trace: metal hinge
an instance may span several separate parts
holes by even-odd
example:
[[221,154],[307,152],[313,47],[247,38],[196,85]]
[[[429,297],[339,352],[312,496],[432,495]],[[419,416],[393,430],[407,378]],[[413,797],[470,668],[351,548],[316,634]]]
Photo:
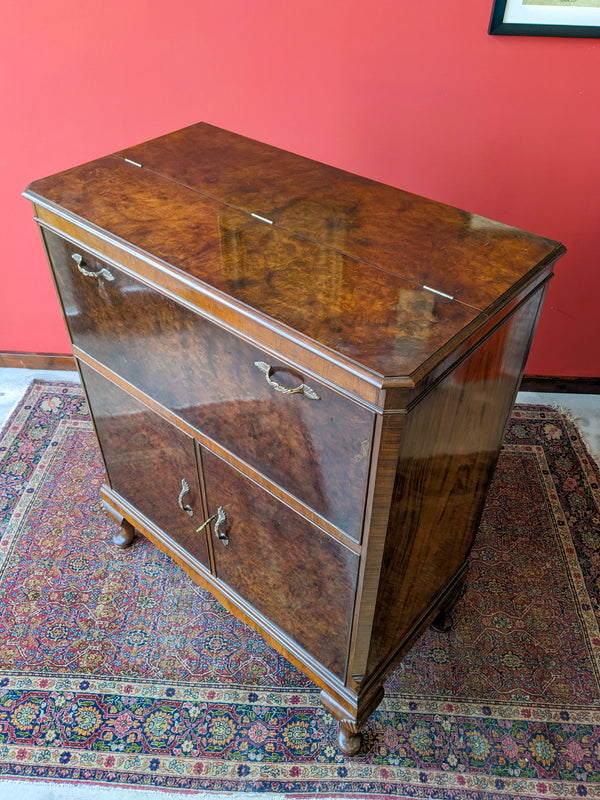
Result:
[[423,284],[422,288],[435,294],[441,296],[450,300],[454,300],[454,297],[448,294],[427,286]]
[[273,222],[273,221],[254,213],[251,213],[251,216],[272,226]]

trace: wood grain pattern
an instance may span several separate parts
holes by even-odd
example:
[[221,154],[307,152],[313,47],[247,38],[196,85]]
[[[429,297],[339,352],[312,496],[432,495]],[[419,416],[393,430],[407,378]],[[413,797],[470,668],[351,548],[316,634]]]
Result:
[[[199,561],[208,567],[210,563],[205,532],[197,533],[204,516],[193,440],[158,416],[84,364],[80,364],[80,369],[106,467],[108,479],[112,488],[167,534],[180,543]],[[182,503],[193,510],[193,517],[180,507],[179,498],[182,491],[182,480],[187,481],[189,489],[182,498]]]
[[357,699],[356,713],[363,709],[365,700],[364,689],[361,685],[366,675],[379,583],[386,568],[383,558],[389,523],[389,519],[403,430],[406,418],[405,413],[388,413],[378,416],[374,444],[374,454],[369,491],[365,506],[365,539],[360,567],[349,668],[348,684],[361,695]]
[[209,515],[214,516],[222,506],[227,516],[229,543],[225,545],[213,536],[216,576],[313,654],[329,669],[341,678],[345,677],[358,558],[355,554],[300,517],[229,466],[226,462],[203,449],[202,460]]
[[[86,277],[80,273],[71,256],[74,246],[49,231],[44,232],[72,339],[76,345],[199,430],[246,461],[355,539],[359,540],[373,425],[373,413],[312,380],[320,400],[280,393],[268,385],[263,374],[254,364],[270,357],[110,265],[114,281]],[[289,389],[305,381],[304,377],[280,362],[274,378]],[[105,268],[105,262],[83,251],[90,272]],[[169,381],[165,381],[161,365],[168,365]]]
[[[70,242],[73,247],[94,252],[97,257],[124,270],[128,275],[137,278],[175,301],[250,342],[257,342],[277,360],[281,360],[367,404],[377,407],[381,406],[381,378],[365,368],[328,349],[324,350],[298,332],[270,321],[266,322],[259,313],[247,306],[240,307],[225,295],[197,281],[191,281],[185,273],[173,270],[148,253],[112,238],[107,234],[54,211],[51,204],[44,206],[39,202],[35,204],[36,218],[42,231],[49,231]],[[392,379],[394,385],[414,385],[413,379],[406,378]]]
[[557,243],[446,205],[420,197],[202,123],[120,152],[122,157],[131,159],[175,182],[184,184],[223,202],[266,217],[280,226],[419,284],[441,290],[467,304],[483,309],[509,289],[538,262],[557,252]]
[[44,180],[43,190],[49,200],[67,202],[74,212],[125,241],[149,251],[164,262],[271,318],[377,373],[394,376],[408,375],[480,314],[477,309],[427,291],[418,284],[261,221],[151,173],[114,158],[106,158]]
[[100,493],[104,507],[111,507],[111,518],[130,520],[135,529],[150,540],[163,552],[170,556],[192,579],[212,593],[219,602],[242,622],[251,626],[261,634],[269,645],[273,647],[306,675],[318,686],[326,690],[339,706],[348,709],[347,713],[352,715],[355,707],[355,697],[344,687],[344,682],[327,669],[313,656],[249,604],[245,602],[223,582],[217,580],[214,575],[143,515],[134,507],[113,491],[107,484],[103,484]]
[[537,292],[468,358],[447,376],[436,388],[413,407],[407,415],[398,461],[383,561],[386,567],[379,583],[374,629],[370,644],[367,673],[373,672],[401,645],[403,637],[427,611],[464,565],[476,533],[486,494],[523,368],[525,355],[523,348],[538,314],[543,293]]

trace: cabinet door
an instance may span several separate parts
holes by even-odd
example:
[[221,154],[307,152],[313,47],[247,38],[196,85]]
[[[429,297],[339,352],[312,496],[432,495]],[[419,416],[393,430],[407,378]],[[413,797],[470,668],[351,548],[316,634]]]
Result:
[[344,679],[348,652],[359,557],[341,543],[307,521],[215,455],[200,447],[207,498],[208,513],[212,516],[213,548],[217,577],[337,676]]
[[184,547],[195,558],[209,568],[206,532],[196,532],[203,520],[203,515],[194,443],[190,437],[175,428],[168,422],[86,365],[80,364],[81,371],[111,487],[149,520]]

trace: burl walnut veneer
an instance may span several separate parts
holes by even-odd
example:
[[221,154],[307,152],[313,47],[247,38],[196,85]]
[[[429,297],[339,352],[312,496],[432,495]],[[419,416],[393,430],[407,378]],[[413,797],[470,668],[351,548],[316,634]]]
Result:
[[466,564],[554,262],[565,250],[555,242],[386,186],[201,123],[33,183],[24,195],[33,201],[107,470],[101,495],[108,514],[122,526],[114,541],[124,547],[138,530],[172,556],[193,577],[321,687],[323,703],[340,722],[338,742],[344,753],[355,754],[361,746],[360,727],[383,697],[383,679],[430,623],[447,627],[449,609],[460,594]]

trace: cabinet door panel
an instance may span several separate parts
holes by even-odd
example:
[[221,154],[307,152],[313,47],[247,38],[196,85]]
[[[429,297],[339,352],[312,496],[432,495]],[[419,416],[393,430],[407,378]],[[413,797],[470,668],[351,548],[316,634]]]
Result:
[[[348,650],[358,564],[356,555],[257,486],[218,457],[202,448],[202,463],[209,515],[216,515],[222,507],[227,520],[215,530],[217,519],[213,520],[213,546],[217,577],[318,659],[325,666],[340,677],[344,677]],[[227,541],[219,540],[217,534],[226,535]]]
[[[44,234],[73,342],[86,352],[246,462],[356,540],[360,535],[373,426],[373,413],[310,378],[305,379],[283,362],[274,362],[267,354],[204,318],[49,231]],[[314,399],[302,393],[288,394],[280,390],[296,388],[305,382],[320,398]],[[88,275],[82,274],[72,254],[81,255]],[[266,376],[256,363],[269,364],[272,368]],[[100,274],[107,268],[112,280]]]
[[81,363],[80,367],[104,459],[110,484],[114,490],[163,531],[179,543],[196,559],[209,568],[208,550],[205,532],[196,532],[203,520],[203,513],[193,440],[87,366]]

